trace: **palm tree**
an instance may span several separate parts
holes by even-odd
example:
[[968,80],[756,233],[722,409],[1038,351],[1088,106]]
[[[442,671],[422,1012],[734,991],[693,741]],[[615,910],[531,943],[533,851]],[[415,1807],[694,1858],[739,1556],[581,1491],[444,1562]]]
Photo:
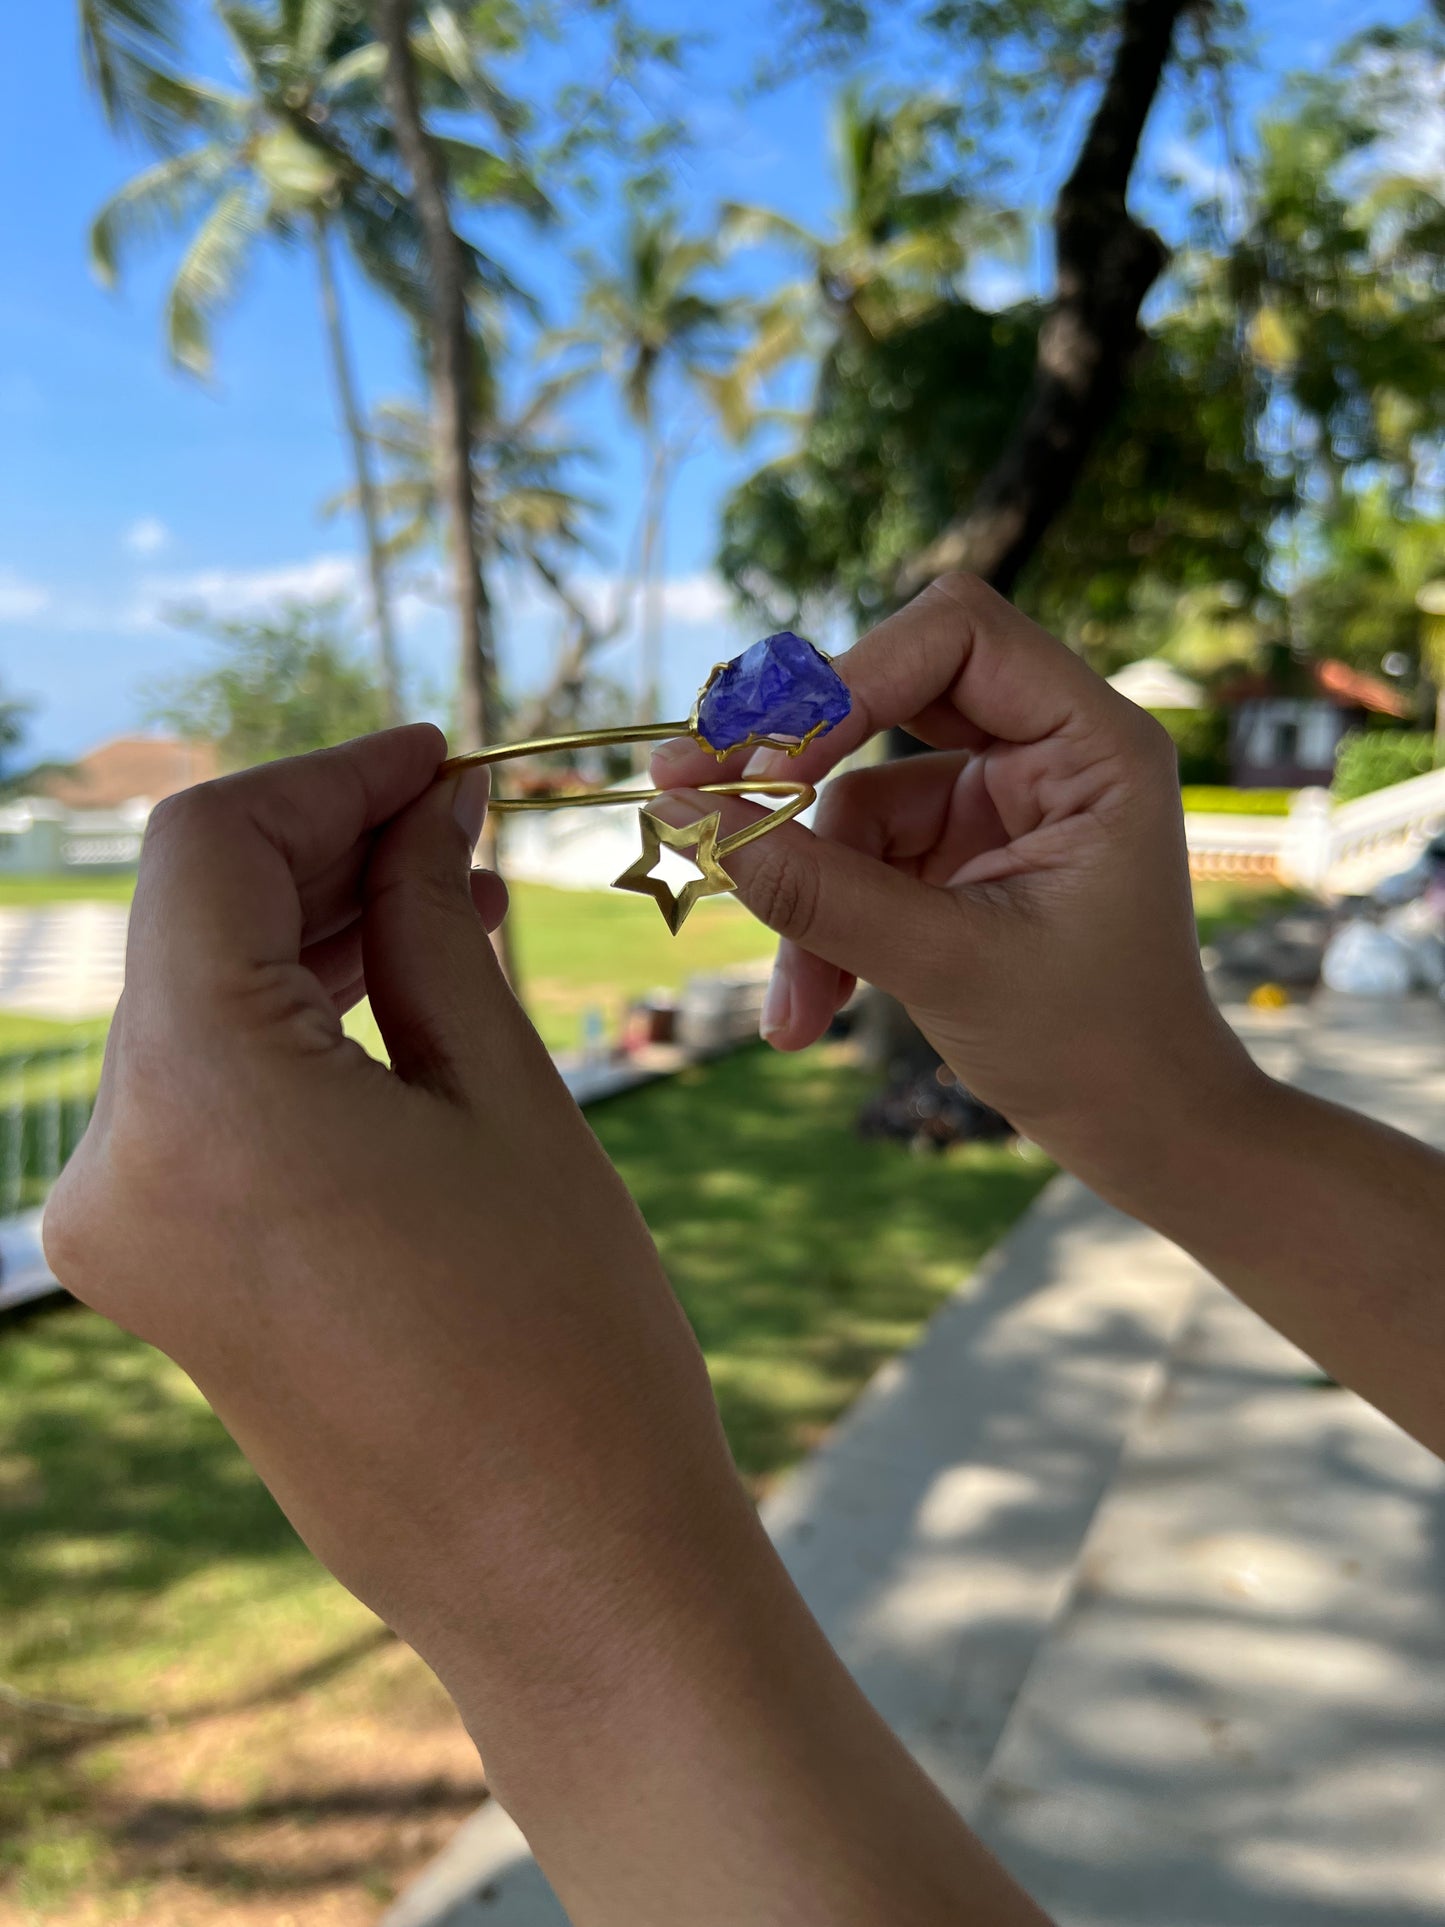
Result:
[[119,131],[136,131],[161,150],[172,149],[188,124],[182,99],[174,95],[174,63],[180,48],[180,14],[175,0],[78,0],[78,24],[84,69],[110,126]]
[[683,235],[671,210],[635,212],[626,230],[620,259],[610,268],[591,263],[579,324],[558,337],[560,345],[583,345],[618,383],[627,412],[640,433],[644,462],[644,489],[637,570],[642,596],[640,709],[645,722],[659,719],[660,607],[658,594],[668,495],[673,475],[693,430],[675,421],[679,399],[690,389],[701,395],[729,426],[734,421],[728,363],[735,304],[708,291],[706,277],[719,258],[712,240]]
[[834,341],[876,339],[927,314],[954,293],[972,254],[983,246],[1006,247],[1016,239],[1018,229],[1004,210],[964,194],[953,172],[940,172],[939,162],[958,137],[955,109],[929,97],[870,96],[854,85],[840,94],[832,126],[841,205],[831,232],[820,233],[765,207],[730,202],[723,209],[722,234],[726,246],[777,245],[800,260],[805,272],[752,309],[753,339],[739,361],[738,374],[746,389],[781,363],[805,354],[824,364]]
[[[339,407],[355,470],[382,684],[391,718],[401,717],[400,675],[370,465],[332,260],[333,236],[342,236],[363,272],[416,318],[426,312],[418,222],[395,176],[393,143],[381,97],[385,52],[372,36],[359,0],[276,0],[264,7],[222,0],[215,10],[229,37],[246,85],[243,92],[165,73],[163,91],[172,130],[183,129],[187,138],[112,196],[96,217],[91,233],[92,264],[104,282],[117,280],[124,250],[158,230],[191,231],[166,301],[166,340],[173,360],[200,376],[211,371],[213,321],[237,297],[260,240],[302,243],[312,250]],[[456,80],[444,28],[449,9],[439,8],[415,47],[430,89],[449,108],[473,104]],[[469,249],[469,272],[499,288],[510,285],[491,264]],[[122,73],[121,103],[157,84],[130,67]],[[473,164],[496,161],[489,148],[458,138],[448,144]],[[138,8],[144,0],[105,0],[112,11]]]
[[[569,580],[571,562],[586,546],[585,523],[601,509],[598,501],[578,493],[568,484],[569,471],[592,451],[557,439],[550,431],[557,404],[574,380],[564,376],[541,381],[523,401],[510,406],[503,400],[493,355],[478,345],[472,469],[475,536],[484,580],[495,563],[530,570],[565,612],[568,631],[552,678],[512,724],[524,736],[541,733],[557,706],[573,702],[592,655],[622,627],[622,606],[608,618],[594,612]],[[385,543],[391,559],[414,552],[435,541],[444,521],[434,458],[434,433],[425,411],[410,402],[392,401],[378,406],[368,433],[383,471],[376,489],[376,502],[389,528]],[[344,496],[324,506],[328,510],[349,500]]]
[[445,500],[460,635],[462,734],[468,746],[485,743],[499,704],[494,614],[476,533],[473,481],[474,417],[473,285],[465,246],[453,222],[449,161],[444,142],[428,127],[412,41],[413,0],[374,0],[373,12],[386,54],[385,92],[397,146],[404,161],[424,243],[426,295],[424,336],[432,395],[434,447],[439,491]]

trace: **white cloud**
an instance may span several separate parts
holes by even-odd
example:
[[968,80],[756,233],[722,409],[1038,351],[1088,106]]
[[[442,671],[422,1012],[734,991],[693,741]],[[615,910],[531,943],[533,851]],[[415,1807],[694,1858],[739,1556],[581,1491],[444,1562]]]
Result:
[[712,624],[730,617],[733,612],[733,597],[720,579],[710,573],[698,573],[690,575],[669,578],[661,585],[664,617],[683,625]]
[[142,557],[150,557],[158,554],[168,547],[171,541],[171,533],[165,523],[153,516],[146,516],[138,519],[127,528],[122,538],[125,548],[133,554]]
[[43,585],[27,579],[11,568],[0,566],[0,621],[21,621],[34,617],[50,608],[54,599],[51,591]]
[[[728,620],[733,613],[732,596],[720,579],[707,571],[665,578],[657,588],[663,621],[684,627],[711,627]],[[628,585],[618,574],[579,574],[573,585],[578,595],[599,618],[609,615],[616,605],[617,597]],[[633,625],[640,611],[640,596],[633,599]],[[531,591],[541,603],[540,591]]]
[[169,608],[199,605],[225,616],[242,615],[290,601],[303,602],[355,597],[361,589],[360,566],[355,556],[329,552],[301,562],[249,570],[224,568],[147,576],[142,582],[130,618],[132,626],[149,627],[163,621]]

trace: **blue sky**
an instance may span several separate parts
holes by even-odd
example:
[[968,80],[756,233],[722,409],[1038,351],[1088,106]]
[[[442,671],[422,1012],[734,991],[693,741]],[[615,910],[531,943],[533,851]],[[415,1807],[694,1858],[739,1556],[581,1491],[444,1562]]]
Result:
[[[209,387],[167,367],[160,336],[160,300],[176,251],[164,243],[135,265],[118,296],[99,288],[86,266],[85,233],[93,209],[145,159],[107,133],[81,80],[72,0],[15,10],[0,71],[0,139],[6,148],[5,276],[0,283],[0,687],[33,701],[32,749],[65,756],[139,722],[145,684],[203,659],[205,646],[165,623],[165,606],[186,599],[233,610],[308,591],[346,589],[354,582],[354,532],[347,519],[321,520],[318,505],[346,481],[308,258],[266,252],[240,304],[218,326],[217,379]],[[809,223],[822,223],[830,203],[826,115],[837,77],[816,74],[740,105],[739,93],[777,16],[766,0],[739,0],[670,102],[686,109],[696,140],[675,167],[678,201],[702,225],[724,197],[764,200]],[[717,505],[731,483],[758,459],[708,442],[688,464],[677,487],[668,552],[667,696],[680,714],[709,664],[749,640],[710,574]],[[1233,79],[1245,119],[1289,68],[1321,65],[1347,31],[1418,11],[1404,0],[1254,0],[1258,59]],[[600,391],[580,407],[578,429],[605,457],[588,486],[609,503],[594,575],[615,574],[636,509],[638,468],[625,421]],[[372,402],[414,386],[406,340],[392,315],[349,275],[344,285],[364,390]],[[606,250],[612,216],[601,210],[545,244],[511,237],[511,260],[557,312],[571,280],[566,257],[579,244]],[[423,708],[439,714],[452,671],[445,613],[412,595],[403,603],[404,642]],[[502,584],[505,670],[519,687],[541,676],[556,633],[551,617],[518,583]],[[1183,100],[1171,96],[1150,126],[1151,159],[1206,177],[1220,159],[1209,139],[1188,134]],[[1028,160],[1027,188],[1042,206],[1071,155],[1073,129]],[[697,13],[676,0],[658,0],[653,19],[692,26]],[[1157,192],[1147,209],[1168,231],[1179,205]],[[624,681],[633,673],[625,639],[607,664]],[[915,65],[918,49],[902,44],[894,62]],[[1015,270],[993,277],[1002,292]]]

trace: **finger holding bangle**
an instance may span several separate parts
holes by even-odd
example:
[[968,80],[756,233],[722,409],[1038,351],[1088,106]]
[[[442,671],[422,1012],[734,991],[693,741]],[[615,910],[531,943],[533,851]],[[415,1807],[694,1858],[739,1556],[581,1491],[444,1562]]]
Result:
[[[845,717],[851,706],[848,690],[827,656],[804,638],[788,630],[763,639],[710,673],[687,721],[617,726],[489,746],[454,757],[442,765],[442,775],[471,765],[493,764],[565,750],[612,747],[688,735],[719,762],[742,749],[765,747],[794,756]],[[492,796],[490,810],[504,814],[638,803],[643,846],[639,858],[614,880],[613,887],[652,897],[674,935],[701,897],[734,892],[737,885],[724,866],[727,855],[791,820],[815,801],[816,789],[806,781],[777,778],[688,785],[708,796],[762,795],[787,799],[764,816],[722,839],[720,811],[677,829],[644,806],[668,792],[658,787],[588,791],[541,797]],[[700,875],[675,893],[664,879],[650,874],[664,847],[688,851]]]

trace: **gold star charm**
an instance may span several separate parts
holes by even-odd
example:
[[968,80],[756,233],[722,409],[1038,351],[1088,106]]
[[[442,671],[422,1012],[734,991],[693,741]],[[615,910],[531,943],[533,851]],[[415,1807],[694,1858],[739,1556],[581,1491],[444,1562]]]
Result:
[[[649,896],[657,903],[671,933],[676,935],[696,902],[707,896],[732,892],[737,887],[718,858],[717,847],[721,821],[720,813],[713,813],[694,824],[678,828],[665,824],[645,809],[638,812],[644,849],[638,859],[615,881],[613,887]],[[692,853],[692,860],[701,874],[675,894],[663,878],[649,874],[660,859],[662,846]]]

